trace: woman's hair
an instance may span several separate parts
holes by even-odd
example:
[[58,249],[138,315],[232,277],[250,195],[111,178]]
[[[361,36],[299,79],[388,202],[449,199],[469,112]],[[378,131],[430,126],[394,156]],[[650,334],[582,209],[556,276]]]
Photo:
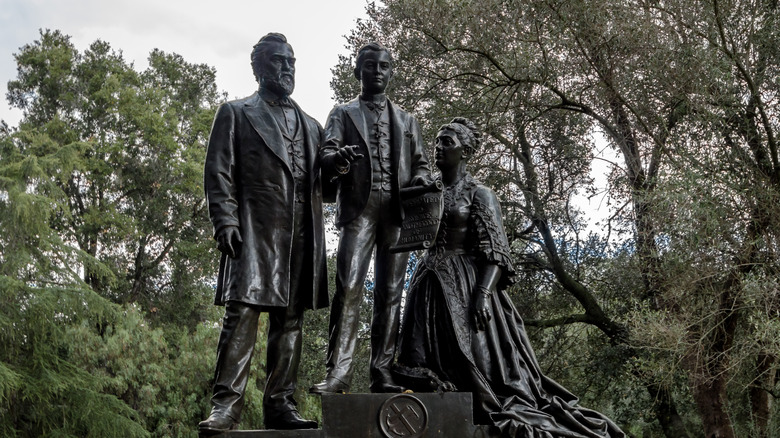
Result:
[[456,117],[449,123],[441,126],[440,130],[445,129],[449,129],[456,133],[458,140],[467,148],[471,149],[472,153],[476,151],[480,146],[482,134],[471,120],[463,117]]

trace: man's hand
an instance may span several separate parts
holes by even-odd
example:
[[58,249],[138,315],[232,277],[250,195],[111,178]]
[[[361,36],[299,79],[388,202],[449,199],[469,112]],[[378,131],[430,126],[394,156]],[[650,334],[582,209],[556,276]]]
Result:
[[410,182],[410,186],[431,186],[437,182],[429,175],[419,175],[412,178]]
[[234,226],[228,226],[221,229],[217,234],[216,238],[219,251],[227,255],[232,258],[236,258],[240,252],[242,243],[242,239],[238,227]]
[[364,156],[357,152],[359,147],[358,145],[346,145],[338,148],[337,154],[340,160],[336,163],[339,169],[346,169],[344,172],[345,174],[348,170],[352,162]]

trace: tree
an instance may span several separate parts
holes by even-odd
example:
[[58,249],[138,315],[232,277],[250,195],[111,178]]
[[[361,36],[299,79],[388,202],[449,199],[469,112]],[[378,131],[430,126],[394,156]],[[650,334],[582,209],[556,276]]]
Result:
[[150,55],[148,69],[139,73],[105,42],[97,41],[80,53],[61,32],[45,30],[39,40],[24,46],[16,56],[19,75],[9,83],[8,101],[24,113],[18,128],[4,125],[0,135],[0,345],[0,427],[3,435],[126,436],[179,436],[189,434],[207,409],[211,364],[200,358],[212,358],[217,336],[214,309],[211,305],[216,256],[204,207],[201,181],[206,139],[218,98],[213,67],[186,63],[180,56],[155,50]]
[[[662,308],[676,311],[656,316],[683,337],[678,345],[661,344],[679,358],[689,372],[693,391],[707,436],[772,436],[777,427],[770,424],[778,349],[773,339],[776,314],[776,245],[778,228],[775,211],[777,203],[777,100],[778,82],[769,79],[778,73],[777,42],[778,2],[710,2],[671,5],[656,11],[658,17],[677,26],[688,37],[687,64],[703,66],[684,103],[689,112],[670,146],[674,159],[669,162],[663,184],[668,184],[655,200],[666,226],[658,236],[665,243],[662,259],[670,281],[661,298]],[[648,343],[658,339],[659,331],[652,331]],[[690,226],[697,232],[680,232]]]
[[90,267],[95,277],[107,282],[112,281],[111,271],[93,257],[65,241],[48,224],[67,204],[45,178],[53,157],[19,156],[14,138],[5,132],[0,138],[0,155],[4,159],[0,169],[0,227],[3,231],[0,241],[0,410],[0,430],[4,436],[37,436],[52,433],[68,436],[147,436],[135,412],[115,396],[103,391],[108,380],[94,376],[71,361],[67,332],[69,327],[88,323],[93,328],[106,325],[116,317],[117,307],[91,289],[72,266],[76,263]]
[[[393,97],[415,110],[429,132],[455,114],[477,119],[490,137],[480,160],[479,177],[498,189],[519,265],[536,268],[525,276],[524,295],[539,298],[528,324],[545,327],[584,323],[593,325],[621,351],[618,361],[631,369],[620,386],[644,385],[660,428],[667,437],[689,436],[697,421],[707,436],[735,436],[730,414],[746,407],[752,421],[737,424],[765,437],[769,426],[769,395],[774,391],[775,347],[770,343],[773,285],[775,232],[773,224],[776,108],[777,27],[777,2],[662,1],[446,1],[388,0],[382,5],[369,4],[368,20],[360,21],[347,42],[354,48],[373,38],[391,47],[397,61]],[[596,193],[586,172],[595,154],[592,140],[598,133],[619,156],[606,189],[615,211],[607,226],[624,237],[585,238],[582,214],[570,202],[575,192]],[[354,92],[347,87],[350,59],[345,57],[335,71],[334,87],[339,98]],[[740,375],[753,386],[749,404],[735,398],[727,388]],[[658,330],[674,321],[678,337],[661,338]],[[750,360],[732,361],[736,351],[751,351]],[[697,416],[680,411],[693,399]],[[695,226],[705,219],[710,226],[700,230]],[[606,353],[612,348],[603,343],[597,348]],[[662,338],[664,355],[656,349]],[[670,360],[679,367],[663,367]],[[720,198],[736,200],[718,204]]]
[[42,176],[49,184],[39,186],[42,194],[63,196],[67,204],[51,221],[51,226],[67,241],[110,266],[116,278],[112,284],[103,284],[88,265],[84,267],[84,279],[95,291],[117,303],[139,302],[165,319],[188,318],[202,303],[209,292],[206,260],[213,260],[202,192],[202,162],[214,107],[218,100],[213,67],[188,64],[178,55],[154,51],[149,56],[149,69],[139,74],[104,42],[96,41],[81,55],[71,44],[68,36],[46,30],[34,44],[24,46],[17,56],[19,78],[9,82],[8,101],[24,111],[24,118],[15,136],[16,155],[3,157],[5,161],[48,157],[49,165]]

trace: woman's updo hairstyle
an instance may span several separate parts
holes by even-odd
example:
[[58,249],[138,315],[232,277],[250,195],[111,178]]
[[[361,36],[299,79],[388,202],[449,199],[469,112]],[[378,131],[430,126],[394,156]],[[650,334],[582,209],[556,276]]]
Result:
[[439,130],[446,129],[451,130],[456,133],[456,136],[463,146],[471,150],[469,154],[473,154],[480,147],[482,134],[471,120],[463,117],[456,117],[449,123],[442,126]]

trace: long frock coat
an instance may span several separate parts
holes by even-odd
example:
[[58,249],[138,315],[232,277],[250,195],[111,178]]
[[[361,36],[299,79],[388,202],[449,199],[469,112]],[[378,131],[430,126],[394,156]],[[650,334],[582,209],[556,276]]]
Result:
[[304,145],[311,195],[305,226],[310,237],[305,254],[291,254],[294,205],[294,181],[288,154],[281,131],[266,102],[256,93],[249,97],[225,103],[217,111],[208,146],[204,178],[207,203],[215,234],[226,226],[238,226],[243,242],[239,255],[234,259],[222,254],[214,304],[222,305],[230,300],[261,306],[280,307],[289,305],[290,289],[289,269],[291,257],[306,257],[303,271],[308,274],[300,280],[299,301],[307,308],[322,308],[328,305],[324,228],[322,212],[322,189],[318,156],[322,135],[322,127],[318,122],[306,114],[293,102],[304,137]]

